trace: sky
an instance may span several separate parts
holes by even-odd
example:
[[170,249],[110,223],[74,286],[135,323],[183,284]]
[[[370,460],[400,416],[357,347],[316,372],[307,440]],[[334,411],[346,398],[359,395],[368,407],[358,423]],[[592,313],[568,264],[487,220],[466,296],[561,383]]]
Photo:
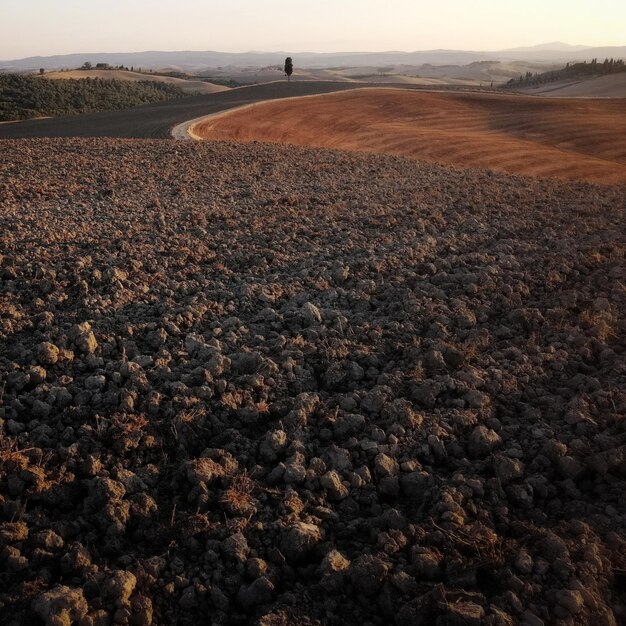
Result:
[[556,41],[594,46],[626,45],[626,2],[622,0],[227,0],[112,0],[97,2],[82,0],[0,0],[0,59],[8,60],[31,56],[91,52],[130,52],[150,50],[212,50],[228,52],[262,51],[321,52],[449,49],[494,50]]

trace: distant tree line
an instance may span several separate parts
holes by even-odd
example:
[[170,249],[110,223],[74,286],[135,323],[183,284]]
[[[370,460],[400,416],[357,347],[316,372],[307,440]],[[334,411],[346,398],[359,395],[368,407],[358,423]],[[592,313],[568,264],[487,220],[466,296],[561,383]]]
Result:
[[570,79],[584,78],[622,72],[626,72],[626,65],[624,60],[606,59],[600,63],[596,58],[589,62],[586,61],[572,64],[568,63],[564,68],[542,73],[534,73],[530,72],[508,81],[506,87],[520,87],[533,86]]
[[33,76],[10,74],[0,74],[0,121],[10,121],[45,116],[66,116],[107,110],[128,108],[142,104],[180,98],[186,95],[181,89],[170,84],[150,81],[131,82],[127,81],[84,78],[77,80],[48,80]]

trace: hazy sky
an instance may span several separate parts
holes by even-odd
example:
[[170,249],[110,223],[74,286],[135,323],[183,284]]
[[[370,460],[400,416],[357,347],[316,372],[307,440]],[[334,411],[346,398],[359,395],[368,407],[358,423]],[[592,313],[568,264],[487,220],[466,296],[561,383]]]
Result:
[[123,52],[153,50],[286,51],[295,53],[305,51],[403,50],[407,51],[440,48],[487,50],[557,41],[590,45],[626,45],[626,0],[299,0],[109,0],[102,2],[83,0],[0,0],[0,58],[4,60],[29,56],[87,52]]

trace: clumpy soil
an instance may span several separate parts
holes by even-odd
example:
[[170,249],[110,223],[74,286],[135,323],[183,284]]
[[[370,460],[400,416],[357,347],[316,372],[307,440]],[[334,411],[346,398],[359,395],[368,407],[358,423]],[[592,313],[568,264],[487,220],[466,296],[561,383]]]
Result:
[[511,177],[478,170],[454,170],[399,158],[253,144],[115,140],[0,141],[0,624],[103,626],[107,624],[418,625],[615,625],[626,620],[626,395],[625,188]]

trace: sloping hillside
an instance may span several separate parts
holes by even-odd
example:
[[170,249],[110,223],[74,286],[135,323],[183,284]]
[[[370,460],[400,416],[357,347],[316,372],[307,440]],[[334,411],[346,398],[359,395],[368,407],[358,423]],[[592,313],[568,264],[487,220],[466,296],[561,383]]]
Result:
[[120,80],[136,82],[145,81],[161,82],[173,85],[188,93],[212,93],[227,90],[228,87],[205,82],[197,80],[189,80],[149,73],[142,73],[116,69],[114,70],[79,70],[56,72],[52,72],[44,74],[44,78],[51,79],[73,79],[94,78]]
[[139,105],[186,97],[185,93],[176,86],[161,82],[132,82],[115,80],[91,79],[65,81],[43,80],[31,76],[12,74],[0,74],[0,121],[8,121],[53,116],[73,116],[87,113],[129,108]]
[[553,97],[586,97],[609,98],[626,98],[626,73],[619,73],[610,75],[595,77],[588,79],[573,81],[564,81],[556,83],[541,85],[537,87],[524,89],[524,93]]
[[482,167],[519,174],[614,183],[626,183],[626,106],[623,100],[550,100],[531,97],[459,92],[450,93],[422,92],[394,89],[363,89],[302,99],[292,99],[256,105],[199,122],[191,130],[198,138],[246,141],[268,141],[392,154],[466,167]]

